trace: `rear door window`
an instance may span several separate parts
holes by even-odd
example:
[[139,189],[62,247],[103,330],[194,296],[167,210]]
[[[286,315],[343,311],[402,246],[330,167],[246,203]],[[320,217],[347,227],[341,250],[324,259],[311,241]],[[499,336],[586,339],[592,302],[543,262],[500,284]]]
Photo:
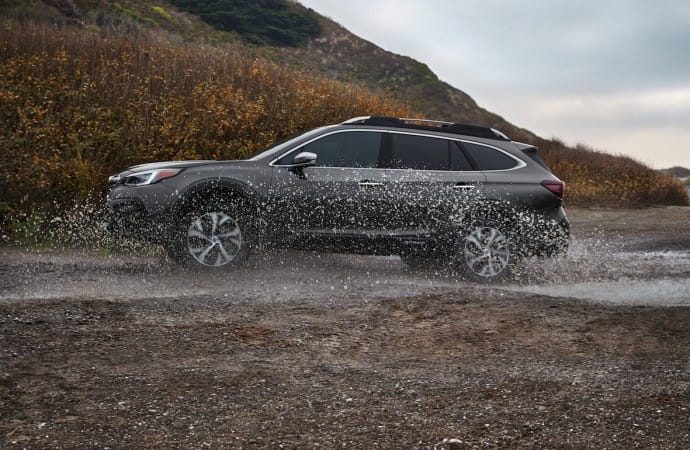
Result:
[[502,152],[487,146],[464,142],[463,141],[462,145],[476,165],[478,170],[486,171],[491,170],[505,170],[514,168],[519,164],[515,159]]
[[450,145],[450,166],[451,170],[456,171],[471,171],[475,170],[472,166],[470,162],[461,148],[459,142],[452,142]]
[[442,139],[422,136],[393,133],[391,135],[391,147],[390,160],[388,164],[391,168],[398,169],[433,170],[449,170],[450,166],[449,141]]

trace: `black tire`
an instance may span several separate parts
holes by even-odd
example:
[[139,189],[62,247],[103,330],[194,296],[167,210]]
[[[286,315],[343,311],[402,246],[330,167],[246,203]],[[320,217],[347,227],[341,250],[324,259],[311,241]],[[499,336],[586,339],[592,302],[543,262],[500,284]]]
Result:
[[247,260],[249,251],[248,238],[250,228],[241,200],[230,204],[218,201],[209,201],[190,209],[182,215],[165,247],[169,257],[178,264],[198,268],[214,270],[235,268],[241,265]]

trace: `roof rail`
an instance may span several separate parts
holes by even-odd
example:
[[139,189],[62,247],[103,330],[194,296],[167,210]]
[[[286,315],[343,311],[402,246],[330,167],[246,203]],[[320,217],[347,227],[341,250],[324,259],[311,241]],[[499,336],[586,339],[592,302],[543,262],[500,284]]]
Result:
[[401,118],[400,120],[405,121],[403,122],[425,123],[434,124],[438,126],[451,125],[454,123],[450,122],[425,119],[407,118]]
[[429,131],[438,131],[447,133],[458,134],[497,140],[510,140],[506,135],[499,131],[492,128],[434,120],[409,118],[400,118],[381,116],[361,116],[342,122],[341,125],[359,125],[382,126],[389,126],[402,128],[421,129]]

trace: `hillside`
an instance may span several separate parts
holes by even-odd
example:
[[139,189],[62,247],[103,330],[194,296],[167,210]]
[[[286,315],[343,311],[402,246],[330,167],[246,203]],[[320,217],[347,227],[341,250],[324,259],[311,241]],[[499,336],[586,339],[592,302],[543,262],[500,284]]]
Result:
[[677,166],[676,166],[666,169],[661,169],[660,172],[672,176],[679,178],[685,178],[690,177],[690,169],[683,167]]
[[[352,34],[338,24],[297,4],[280,0],[243,1],[131,0],[0,0],[0,15],[16,20],[60,24],[53,32],[58,36],[68,33],[70,42],[99,29],[115,41],[133,36],[149,45],[153,41],[176,55],[187,55],[191,60],[174,59],[183,68],[191,63],[217,65],[221,54],[230,54],[240,62],[227,70],[245,70],[246,61],[255,61],[261,67],[276,67],[263,73],[262,85],[290,89],[280,74],[288,72],[312,85],[313,95],[317,96],[328,78],[364,88],[353,100],[372,97],[380,109],[363,110],[359,107],[348,108],[372,115],[383,110],[404,111],[414,115],[496,127],[516,140],[537,144],[544,158],[558,176],[568,183],[567,201],[571,204],[625,207],[655,204],[688,204],[686,191],[677,180],[655,171],[632,159],[594,151],[585,146],[569,147],[557,140],[543,139],[480,107],[469,95],[443,82],[424,64],[407,57],[388,52]],[[222,151],[191,151],[186,146],[199,147],[190,137],[186,140],[160,140],[167,132],[161,122],[146,120],[146,127],[134,127],[131,131],[142,136],[127,138],[128,161],[138,158],[146,160],[165,155],[177,158],[189,155],[208,157],[229,157],[240,156],[292,131],[296,132],[321,123],[345,119],[346,115],[325,111],[299,120],[278,116],[274,125],[266,116],[255,125],[267,127],[256,141],[250,142],[260,132],[232,136],[228,128],[214,136],[211,131],[204,137],[208,149],[214,141]],[[18,27],[5,27],[2,63],[25,52],[26,56],[45,57],[37,47],[27,48]],[[237,86],[224,89],[237,97],[230,102],[233,109],[251,111],[259,100],[266,113],[285,110],[272,105],[270,93],[247,99]],[[26,99],[19,97],[16,104],[7,104],[3,125],[17,123]],[[155,72],[156,64],[168,67],[168,61],[151,61],[152,67],[136,67],[138,77],[161,77],[165,86],[169,74]],[[121,118],[115,112],[122,107],[105,103],[99,105],[114,129],[121,130]],[[173,91],[190,115],[198,105],[192,105],[195,95],[193,90]],[[77,132],[62,116],[61,130],[50,130],[63,147],[68,139],[56,137],[61,132]],[[77,83],[60,87],[62,100],[72,98],[81,87]],[[213,78],[213,68],[193,67],[198,72],[195,82],[204,87],[204,75]],[[88,52],[80,56],[75,43],[68,58],[105,57]],[[172,99],[155,96],[150,99],[154,111]],[[15,130],[6,126],[5,139],[19,146]],[[130,85],[122,85],[123,95],[135,97]],[[8,92],[16,90],[9,78],[5,87]],[[45,69],[32,78],[36,82],[47,73]],[[212,79],[212,84],[222,91],[221,80]],[[178,149],[161,153],[160,146]],[[116,61],[124,55],[105,54]],[[179,70],[171,68],[174,77],[179,77]],[[90,68],[94,62],[79,61]],[[227,74],[229,81],[240,75]],[[83,161],[72,165],[95,164]],[[282,106],[292,111],[296,105]],[[24,147],[24,155],[34,150]],[[288,96],[279,104],[287,105]],[[48,69],[51,61],[43,61]]]
[[458,122],[478,124],[497,128],[522,141],[536,139],[535,134],[509,123],[501,117],[482,108],[466,93],[442,81],[424,64],[409,57],[398,55],[384,50],[372,43],[358,37],[328,18],[320,17],[322,32],[320,36],[309,40],[306,46],[294,48],[276,47],[264,49],[264,54],[273,59],[278,59],[292,64],[304,66],[333,78],[348,81],[355,81],[375,90],[384,90],[393,92],[401,99],[409,103],[414,110],[422,112],[425,116]]
[[249,43],[279,46],[297,46],[305,44],[310,38],[318,37],[322,33],[318,16],[313,12],[293,3],[280,0],[218,0],[205,2],[196,0],[169,0],[170,3],[181,10],[200,17],[206,23],[219,30],[237,33]]
[[103,190],[108,176],[128,166],[144,162],[186,159],[229,159],[246,158],[281,139],[315,127],[370,113],[385,115],[410,114],[405,106],[356,86],[324,79],[254,58],[240,46],[209,46],[175,43],[142,34],[0,20],[0,193],[0,218],[8,210],[72,201]]

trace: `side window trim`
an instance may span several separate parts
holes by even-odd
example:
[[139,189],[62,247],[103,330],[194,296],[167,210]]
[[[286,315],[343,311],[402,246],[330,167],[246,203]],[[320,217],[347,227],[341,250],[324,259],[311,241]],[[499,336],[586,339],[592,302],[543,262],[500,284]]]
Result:
[[375,128],[369,129],[344,129],[331,131],[313,138],[303,143],[292,149],[286,151],[269,162],[269,166],[276,167],[287,167],[275,163],[291,153],[296,152],[305,146],[317,140],[337,133],[352,132],[378,132],[383,134],[381,141],[379,157],[379,170],[410,170],[408,169],[398,169],[387,167],[381,165],[384,161],[388,163],[391,150],[390,139],[389,135],[393,133],[404,134],[440,139],[444,139],[448,141],[455,141],[459,147],[463,149],[465,156],[469,156],[468,152],[463,148],[463,143],[469,143],[486,147],[501,152],[516,161],[516,166],[508,169],[485,170],[483,171],[478,169],[476,163],[472,159],[468,159],[475,169],[474,172],[497,172],[515,170],[521,168],[526,167],[527,163],[506,151],[494,146],[470,140],[414,132],[390,130]]
[[380,151],[379,160],[379,169],[384,170],[390,169],[390,167],[392,160],[392,133],[384,132],[382,138],[382,146]]
[[446,140],[447,155],[447,159],[448,171],[453,171],[452,165],[451,152],[451,142],[450,140]]

